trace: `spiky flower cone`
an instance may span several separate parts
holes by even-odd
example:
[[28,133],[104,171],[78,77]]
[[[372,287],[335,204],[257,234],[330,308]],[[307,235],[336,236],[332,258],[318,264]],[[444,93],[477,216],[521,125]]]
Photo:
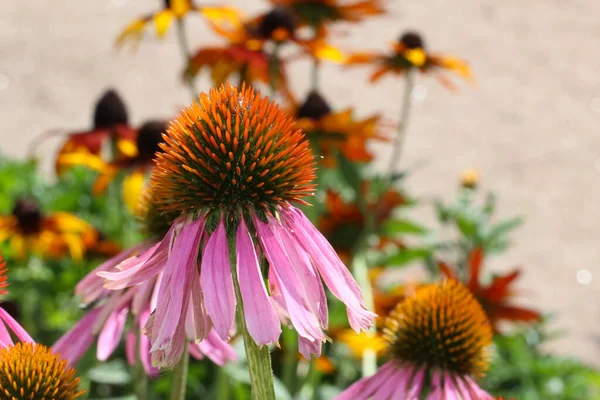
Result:
[[494,398],[478,387],[473,378],[482,376],[487,369],[489,362],[488,348],[492,341],[492,329],[481,306],[466,287],[454,280],[449,280],[422,288],[413,296],[398,304],[388,316],[385,323],[384,336],[388,344],[388,354],[390,361],[383,365],[375,375],[358,381],[339,396],[335,400],[347,400],[359,398],[367,399],[373,396],[378,399],[389,400],[402,393],[405,400],[418,400],[426,385],[430,385],[427,399],[490,400]]
[[281,334],[280,320],[288,318],[299,334],[300,350],[304,355],[319,354],[328,324],[327,302],[321,278],[333,293],[347,305],[350,324],[357,331],[372,326],[374,315],[365,309],[360,289],[331,246],[293,203],[303,203],[302,198],[314,193],[315,164],[309,145],[301,131],[295,128],[294,121],[276,105],[250,88],[237,89],[228,85],[212,90],[186,109],[170,124],[151,179],[151,187],[157,209],[177,216],[161,243],[135,259],[123,264],[121,273],[102,272],[110,289],[120,289],[145,282],[163,272],[158,298],[158,306],[144,329],[151,339],[154,362],[160,366],[172,366],[181,358],[187,313],[193,314],[196,339],[201,340],[211,327],[226,341],[235,330],[236,293],[234,285],[239,288],[247,331],[258,345],[276,342]]

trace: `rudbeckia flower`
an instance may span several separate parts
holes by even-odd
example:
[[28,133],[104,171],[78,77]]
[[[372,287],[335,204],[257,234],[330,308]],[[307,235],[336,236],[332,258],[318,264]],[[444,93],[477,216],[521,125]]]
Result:
[[332,22],[359,22],[371,16],[384,14],[385,10],[381,0],[268,0],[276,6],[281,6],[291,8],[301,23],[320,29],[326,24]]
[[371,351],[378,356],[382,354],[387,349],[387,344],[381,334],[377,332],[364,332],[357,335],[353,330],[343,330],[336,334],[335,338],[345,345],[351,352],[354,357],[361,360],[367,350]]
[[337,112],[333,111],[326,100],[318,92],[314,91],[309,94],[304,102],[297,109],[295,114],[300,128],[303,129],[309,139],[317,141],[320,155],[324,156],[323,163],[327,166],[333,166],[337,163],[335,155],[338,151],[351,162],[368,162],[374,157],[367,149],[367,143],[371,140],[385,140],[384,136],[379,133],[380,127],[380,117],[376,115],[363,120],[357,120],[353,115],[353,109],[348,109]]
[[336,297],[345,302],[351,327],[356,331],[365,330],[373,324],[374,314],[366,310],[359,287],[327,241],[292,202],[306,204],[302,197],[314,195],[315,164],[309,145],[290,117],[276,105],[247,87],[241,90],[227,85],[203,95],[170,124],[150,181],[156,207],[164,212],[172,212],[178,215],[162,241],[151,249],[121,264],[121,272],[101,272],[97,274],[107,279],[106,287],[115,290],[144,283],[162,273],[156,309],[145,328],[152,344],[151,351],[158,365],[169,366],[178,361],[183,350],[186,317],[190,312],[198,325],[195,340],[203,340],[211,325],[222,340],[229,340],[235,329],[235,312],[239,306],[251,338],[260,346],[277,342],[281,333],[280,318],[290,322],[299,334],[299,350],[307,359],[311,353],[319,355],[328,324],[327,302],[321,278]]
[[68,138],[60,148],[56,158],[55,167],[57,174],[64,172],[69,165],[87,165],[92,167],[96,166],[97,160],[101,154],[113,141],[116,145],[116,150],[120,155],[130,147],[128,143],[135,138],[136,131],[128,126],[128,115],[126,107],[123,101],[116,91],[108,90],[97,100],[94,110],[92,130],[69,133]]
[[28,252],[32,252],[44,258],[61,258],[68,254],[75,260],[81,261],[85,253],[97,243],[97,232],[91,225],[71,214],[64,212],[58,212],[45,216],[41,211],[37,201],[31,198],[23,198],[16,201],[11,215],[0,216],[0,242],[8,241],[11,248],[17,258],[25,258]]
[[[481,272],[484,256],[484,251],[480,248],[476,248],[470,253],[467,263],[469,269],[467,278],[465,284],[482,305],[495,332],[498,332],[498,325],[500,321],[509,321],[532,322],[539,321],[541,316],[537,311],[522,307],[515,306],[511,304],[511,298],[514,294],[513,288],[511,287],[520,274],[520,270],[516,270],[506,275],[495,276],[487,286],[483,285],[481,279]],[[457,275],[446,265],[442,263],[440,266],[443,274],[448,278],[457,279]]]
[[398,304],[392,313],[387,318],[384,336],[388,345],[386,353],[389,359],[374,375],[359,380],[338,396],[335,400],[365,400],[373,398],[383,400],[399,399],[408,400],[420,400],[422,393],[428,393],[427,400],[455,399],[460,400],[493,400],[493,397],[480,388],[474,380],[484,374],[489,364],[488,346],[492,344],[492,330],[481,307],[466,287],[453,280],[448,280],[441,283],[428,286],[417,291],[415,295]]
[[377,67],[370,78],[371,82],[375,82],[387,73],[402,74],[406,73],[410,69],[415,68],[424,73],[435,73],[435,76],[446,86],[453,89],[454,85],[446,76],[441,73],[444,70],[453,72],[466,79],[471,80],[472,76],[471,71],[467,63],[453,56],[444,55],[431,53],[426,49],[424,41],[420,34],[413,32],[405,32],[393,46],[393,51],[388,54],[362,53],[356,53],[351,55],[346,58],[346,65],[369,64],[373,64]]
[[157,37],[162,38],[166,35],[173,21],[177,20],[181,20],[188,14],[192,12],[197,12],[201,14],[207,13],[213,16],[217,14],[222,17],[226,16],[230,9],[229,7],[206,7],[196,6],[192,0],[164,0],[163,7],[159,10],[131,21],[121,32],[116,39],[117,48],[123,45],[130,39],[135,46],[140,42],[145,33],[147,25],[153,23]]

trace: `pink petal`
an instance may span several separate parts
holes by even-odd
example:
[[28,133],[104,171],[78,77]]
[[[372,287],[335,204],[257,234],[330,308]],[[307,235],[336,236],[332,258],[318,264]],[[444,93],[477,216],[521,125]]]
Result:
[[136,334],[132,329],[127,333],[126,338],[125,347],[126,357],[128,364],[132,366],[136,365],[137,360],[136,359],[136,349],[137,339]]
[[311,341],[301,336],[298,336],[299,351],[305,359],[310,360],[311,354],[315,355],[317,357],[321,356],[322,346],[323,341],[319,340]]
[[367,400],[373,396],[379,387],[386,385],[394,385],[394,382],[388,379],[393,376],[395,371],[395,367],[391,361],[385,364],[372,376],[360,379],[343,392],[334,398],[334,400]]
[[201,341],[206,337],[212,328],[212,322],[205,307],[198,268],[193,269],[190,305],[188,309],[186,320],[186,333],[189,338],[194,341]]
[[3,309],[0,306],[0,324],[5,324],[17,337],[21,342],[25,342],[34,343],[33,339],[30,336],[19,324],[19,323]]
[[225,365],[227,362],[236,361],[238,358],[237,354],[232,346],[222,340],[213,330],[208,335],[206,339],[197,344],[190,344],[190,353],[194,358],[201,359],[205,356],[218,365],[221,366]]
[[230,333],[235,321],[235,314],[236,302],[229,256],[228,244],[224,222],[220,220],[216,229],[210,237],[207,243],[202,257],[201,266],[201,285],[204,296],[204,302],[212,321],[215,330],[220,337],[224,340],[229,340]]
[[69,366],[75,366],[85,354],[93,342],[95,337],[93,333],[93,328],[96,321],[100,315],[102,308],[96,308],[88,313],[81,319],[52,346],[52,350],[56,353],[60,354],[61,358],[67,360]]
[[480,388],[476,382],[468,376],[467,376],[457,378],[457,383],[462,396],[466,399],[481,400],[494,400],[494,397]]
[[407,400],[406,394],[408,390],[408,386],[413,374],[412,369],[397,368],[397,370],[394,375],[390,379],[396,383],[396,390],[390,394],[390,400]]
[[423,384],[425,373],[424,368],[417,370],[411,381],[409,385],[409,390],[406,397],[406,400],[419,400],[423,388]]
[[106,361],[114,351],[120,342],[124,330],[127,317],[129,310],[128,308],[123,308],[110,314],[101,331],[98,338],[97,349],[97,358],[101,361]]
[[0,321],[0,349],[3,348],[8,347],[14,344],[12,340],[11,336],[4,324],[4,323]]
[[322,331],[318,320],[308,304],[306,294],[299,278],[291,262],[279,237],[271,229],[268,225],[259,220],[256,216],[253,220],[263,251],[268,261],[273,272],[272,276],[275,280],[285,301],[292,323],[299,334],[310,341],[323,340],[325,336]]
[[102,298],[109,294],[110,290],[104,288],[104,281],[101,277],[97,276],[98,272],[110,271],[125,260],[129,258],[134,254],[148,245],[142,244],[125,250],[101,264],[84,277],[75,287],[75,295],[81,298],[82,302],[85,304],[89,304]]
[[259,345],[263,345],[276,342],[281,334],[281,328],[278,316],[269,299],[264,282],[259,263],[254,247],[250,233],[244,220],[242,219],[238,227],[236,237],[236,255],[238,280],[243,301],[244,311],[244,317],[250,334],[254,340]]
[[[153,366],[152,364],[150,351],[151,347],[151,343],[148,337],[140,334],[139,339],[139,356],[143,367],[147,375],[151,377],[157,377],[159,374],[159,369]],[[140,332],[147,322],[150,316],[150,310],[146,309],[141,312],[139,318],[139,326]]]
[[367,329],[373,325],[376,315],[366,310],[360,289],[348,270],[341,261],[335,251],[323,236],[306,217],[301,211],[292,206],[280,208],[282,220],[314,262],[327,286],[336,297],[346,304],[348,311],[348,315],[351,326],[356,332]]
[[184,223],[175,221],[163,240],[136,257],[132,257],[122,262],[117,268],[121,269],[121,272],[99,272],[98,276],[106,279],[105,287],[112,290],[117,290],[136,285],[141,283],[154,277],[165,267],[173,242],[176,233]]
[[[204,219],[200,218],[185,225],[175,239],[164,272],[160,286],[159,299],[154,316],[151,333],[153,365],[169,367],[178,362],[184,349],[185,337],[185,321],[190,298],[193,272],[197,265],[198,249],[204,226]],[[155,355],[156,350],[162,352]]]

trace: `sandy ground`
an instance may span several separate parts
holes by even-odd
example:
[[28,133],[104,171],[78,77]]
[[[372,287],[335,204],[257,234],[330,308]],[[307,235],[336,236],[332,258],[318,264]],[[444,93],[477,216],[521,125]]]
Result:
[[[384,49],[403,29],[418,29],[424,33],[430,49],[452,52],[469,60],[477,77],[477,86],[462,85],[459,94],[451,93],[430,78],[419,78],[409,137],[405,148],[404,167],[425,162],[408,181],[409,189],[427,200],[438,194],[450,199],[461,171],[473,167],[481,170],[484,186],[501,194],[499,208],[503,215],[521,214],[527,216],[527,224],[516,234],[514,247],[500,260],[490,262],[493,268],[525,267],[522,282],[524,303],[534,303],[559,315],[552,327],[565,330],[568,335],[553,343],[552,349],[600,365],[600,271],[599,221],[600,185],[600,77],[600,26],[597,19],[600,3],[593,0],[552,0],[453,2],[438,0],[412,2],[389,0],[391,14],[350,31],[343,27],[334,41],[349,49]],[[145,0],[79,1],[75,0],[4,2],[0,7],[0,121],[1,152],[22,157],[31,139],[46,129],[60,127],[77,129],[89,126],[93,101],[107,86],[116,87],[126,98],[135,124],[149,117],[170,117],[188,100],[188,93],[177,78],[183,61],[172,30],[165,41],[147,40],[136,53],[116,52],[111,45],[117,32],[129,19],[159,6],[162,2]],[[362,115],[379,112],[392,121],[397,118],[403,82],[387,78],[374,87],[367,83],[368,70],[341,71],[337,66],[328,66],[323,73],[324,90],[336,107],[355,106]],[[187,21],[195,45],[214,41],[197,15]],[[307,91],[308,83],[300,64],[293,86],[299,95]],[[237,0],[234,4],[253,11],[266,7],[265,2]],[[42,153],[50,160],[56,142],[42,146]],[[388,148],[378,148],[380,164],[386,162]],[[583,270],[591,272],[591,282],[578,283],[577,277],[590,278]],[[199,86],[209,87],[205,79]]]

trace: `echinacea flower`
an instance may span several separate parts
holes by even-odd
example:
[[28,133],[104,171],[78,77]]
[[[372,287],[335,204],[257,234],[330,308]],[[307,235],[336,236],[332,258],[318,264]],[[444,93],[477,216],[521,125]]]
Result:
[[[517,306],[511,305],[511,297],[515,294],[511,286],[520,274],[520,270],[516,270],[506,275],[500,275],[494,276],[490,283],[486,286],[483,285],[481,278],[481,271],[484,258],[484,253],[482,248],[475,248],[469,255],[467,262],[468,270],[468,275],[465,280],[465,284],[481,304],[495,332],[498,332],[498,326],[500,321],[521,322],[532,322],[539,321],[541,317],[540,313],[534,310]],[[456,273],[451,270],[448,266],[442,263],[440,266],[442,273],[447,277],[453,279],[458,279]]]
[[34,342],[31,337],[10,314],[3,309],[2,304],[2,296],[6,294],[8,285],[7,278],[7,271],[6,264],[3,260],[2,256],[0,254],[0,348],[2,348],[13,345],[13,341],[10,332],[13,332],[16,337],[21,341],[26,342]]
[[317,29],[321,29],[326,24],[332,22],[359,22],[371,16],[384,14],[385,10],[381,0],[269,0],[273,5],[291,8],[301,23],[309,25]]
[[187,315],[192,313],[195,324],[195,340],[203,340],[211,325],[222,340],[228,340],[235,330],[236,294],[234,287],[238,286],[248,332],[259,346],[277,342],[281,333],[280,319],[289,320],[299,334],[300,350],[303,355],[319,354],[328,324],[327,304],[321,277],[332,293],[346,304],[351,327],[357,332],[372,326],[374,314],[366,310],[360,289],[333,249],[299,209],[290,202],[304,204],[303,197],[314,193],[315,163],[307,141],[292,119],[276,105],[250,88],[239,89],[227,85],[203,95],[170,124],[150,181],[154,204],[160,210],[179,214],[169,231],[157,246],[119,265],[122,272],[99,272],[107,281],[106,287],[115,290],[147,282],[163,272],[157,299],[157,307],[144,328],[151,340],[153,356],[161,366],[173,365],[181,355]]
[[380,132],[380,117],[376,115],[360,121],[354,117],[352,109],[346,109],[338,112],[334,112],[322,95],[313,90],[301,105],[297,108],[295,112],[299,127],[304,131],[308,138],[317,142],[320,155],[324,156],[323,163],[327,166],[334,166],[336,162],[336,155],[338,151],[348,160],[354,162],[368,162],[374,157],[367,149],[367,143],[371,140],[386,140]]
[[492,344],[492,330],[480,305],[466,287],[454,280],[447,280],[418,290],[415,295],[398,304],[394,311],[388,316],[384,336],[388,344],[387,353],[390,359],[372,376],[359,380],[338,396],[335,400],[364,400],[374,398],[380,400],[402,399],[407,400],[419,400],[422,393],[428,393],[427,400],[444,400],[448,399],[463,400],[490,400],[494,398],[481,389],[474,380],[484,374],[489,364],[488,346]]
[[0,216],[0,243],[8,240],[11,248],[17,258],[22,259],[26,257],[28,252],[32,252],[44,258],[61,258],[68,254],[76,261],[81,261],[85,253],[94,246],[97,240],[97,232],[91,225],[70,213],[58,212],[47,215],[43,214],[36,200],[32,198],[22,198],[16,200],[13,210],[10,215]]
[[87,392],[78,388],[80,378],[76,377],[74,369],[67,366],[67,362],[62,360],[60,356],[41,344],[27,343],[18,343],[0,349],[0,393],[2,399],[42,399],[69,400],[76,399]]
[[389,54],[363,53],[356,53],[351,55],[346,58],[346,65],[373,64],[377,67],[371,76],[371,82],[375,82],[387,73],[404,74],[410,69],[415,68],[424,73],[435,73],[435,76],[445,85],[450,88],[454,88],[454,86],[448,78],[444,75],[440,73],[445,70],[453,72],[466,79],[471,80],[472,76],[469,66],[463,61],[453,56],[431,53],[427,50],[423,39],[420,34],[413,32],[405,32],[393,45],[393,51]]
[[106,148],[111,145],[111,140],[115,145],[115,151],[120,154],[127,153],[130,147],[129,143],[135,138],[136,131],[128,125],[128,112],[125,104],[117,92],[111,89],[106,91],[97,101],[94,108],[93,123],[91,130],[68,133],[68,138],[59,149],[55,163],[56,174],[61,174],[69,167],[73,165],[83,165],[94,166],[97,159]]

